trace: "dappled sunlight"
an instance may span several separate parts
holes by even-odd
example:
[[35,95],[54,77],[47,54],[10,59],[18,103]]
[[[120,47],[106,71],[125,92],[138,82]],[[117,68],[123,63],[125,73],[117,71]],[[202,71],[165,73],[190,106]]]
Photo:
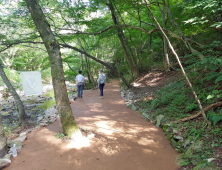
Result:
[[115,122],[105,121],[98,121],[100,122],[96,122],[95,124],[99,129],[102,133],[104,133],[108,135],[111,135],[113,132],[117,132],[119,130],[113,129],[114,123],[115,125]]
[[139,78],[134,82],[131,84],[135,87],[139,87],[152,86],[150,87],[154,86],[157,86],[160,82],[161,78],[162,80],[163,73],[148,73],[150,74],[146,74],[145,76]]
[[117,154],[120,150],[121,149],[117,146],[115,147],[107,146],[109,147],[104,146],[100,148],[100,152],[107,155],[113,155]]
[[124,104],[124,101],[122,100],[117,101],[119,100],[110,102],[111,104],[115,104],[116,106],[116,104],[120,105]]
[[146,154],[156,154],[158,153],[154,151],[149,149],[143,149],[143,152]]
[[156,143],[152,140],[142,137],[138,140],[138,144],[143,145],[147,145],[154,144]]
[[[168,152],[171,155],[175,155],[168,141],[167,143],[162,131],[143,119],[142,119],[140,114],[126,107],[119,94],[119,88],[111,88],[107,83],[106,96],[104,100],[99,99],[97,91],[87,91],[83,99],[78,99],[73,103],[71,105],[76,122],[81,130],[83,137],[76,137],[75,140],[67,140],[57,139],[54,135],[62,132],[61,122],[57,120],[57,121],[47,126],[35,130],[27,136],[28,138],[26,141],[22,150],[18,152],[19,155],[11,166],[13,170],[19,167],[17,170],[31,169],[49,169],[58,170],[65,169],[70,170],[74,168],[79,170],[86,169],[105,169],[109,170],[116,169],[142,169],[147,169],[152,164],[159,169],[159,161],[166,162],[163,166],[164,167],[170,163],[174,164],[172,156],[168,156]],[[94,134],[89,137],[95,136],[89,140],[86,136],[92,133]],[[158,159],[158,163],[154,162]]]
[[100,108],[102,108],[102,104],[100,103],[94,103],[91,105],[87,105],[87,106],[89,109],[89,111],[98,112],[102,112],[104,111]]
[[138,87],[142,85],[143,84],[139,83],[133,82],[135,83],[132,83],[133,88],[134,87]]
[[89,147],[90,145],[90,141],[87,137],[83,136],[81,137],[80,137],[77,139],[68,143],[67,145],[67,149],[73,148],[78,149],[80,149],[84,147]]
[[156,132],[159,130],[156,128],[152,128],[148,127],[150,128],[145,128],[133,125],[129,126],[131,127],[130,131],[129,129],[128,132],[133,133],[144,132],[142,131],[146,132],[144,131],[149,132]]

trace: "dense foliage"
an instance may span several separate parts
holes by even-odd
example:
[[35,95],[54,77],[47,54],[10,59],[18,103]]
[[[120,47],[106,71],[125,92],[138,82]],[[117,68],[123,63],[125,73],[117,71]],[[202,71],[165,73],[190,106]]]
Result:
[[[98,0],[70,0],[52,0],[48,1],[38,0],[54,34],[61,48],[66,81],[73,81],[79,70],[83,70],[83,74],[87,77],[87,83],[91,88],[95,85],[99,69],[104,68],[109,77],[116,76],[110,68],[116,70],[119,74],[124,76],[129,84],[139,76],[154,69],[164,71],[180,71],[178,64],[165,38],[158,28],[145,4],[146,0],[108,0],[104,1]],[[203,106],[205,107],[222,100],[222,88],[221,84],[222,78],[222,45],[221,41],[222,25],[222,3],[218,0],[150,0],[148,3],[154,15],[164,30],[180,58],[185,69]],[[38,70],[42,72],[43,83],[48,83],[51,81],[50,74],[50,64],[47,52],[43,44],[39,34],[32,20],[25,3],[23,0],[17,1],[0,1],[0,64],[3,64],[6,73],[13,85],[17,88],[21,88],[21,81],[19,75],[19,71],[31,71]],[[168,122],[174,120],[178,120],[198,112],[198,107],[185,81],[182,77],[181,80],[157,92],[154,100],[147,102],[142,102],[141,107],[147,108],[151,111],[155,110],[154,117],[160,114],[167,115],[164,121]],[[202,138],[206,132],[214,136],[214,146],[221,144],[221,134],[218,129],[221,129],[222,110],[218,108],[208,112],[207,117],[213,124],[211,132],[208,128],[200,130],[202,126],[201,120],[196,124],[192,122],[183,123],[180,128],[184,128],[193,127],[183,134],[185,138],[191,134]],[[0,86],[4,84],[0,77]],[[111,67],[107,68],[106,64]]]

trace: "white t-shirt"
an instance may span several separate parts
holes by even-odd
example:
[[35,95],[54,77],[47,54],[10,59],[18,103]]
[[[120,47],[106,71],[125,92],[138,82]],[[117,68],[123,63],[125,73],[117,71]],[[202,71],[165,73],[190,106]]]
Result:
[[76,79],[78,83],[85,81],[84,80],[84,76],[80,74],[76,76]]

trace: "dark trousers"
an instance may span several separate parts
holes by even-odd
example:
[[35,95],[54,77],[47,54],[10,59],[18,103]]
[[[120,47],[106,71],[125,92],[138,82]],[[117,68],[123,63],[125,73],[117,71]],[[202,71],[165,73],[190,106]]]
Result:
[[99,84],[100,94],[100,96],[103,96],[103,91],[105,84],[103,83],[104,84]]
[[81,98],[82,98],[83,93],[83,89],[84,85],[82,84],[83,85],[78,85],[78,97]]

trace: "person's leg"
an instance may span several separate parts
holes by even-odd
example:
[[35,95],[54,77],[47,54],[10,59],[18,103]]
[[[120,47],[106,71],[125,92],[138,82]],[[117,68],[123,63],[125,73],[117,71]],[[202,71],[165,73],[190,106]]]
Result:
[[102,84],[99,84],[100,94],[101,97],[102,95]]
[[83,91],[83,85],[81,85],[80,88],[80,96],[82,99]]
[[80,98],[80,86],[78,86],[78,98]]
[[101,96],[103,96],[103,94],[104,84],[101,84]]

